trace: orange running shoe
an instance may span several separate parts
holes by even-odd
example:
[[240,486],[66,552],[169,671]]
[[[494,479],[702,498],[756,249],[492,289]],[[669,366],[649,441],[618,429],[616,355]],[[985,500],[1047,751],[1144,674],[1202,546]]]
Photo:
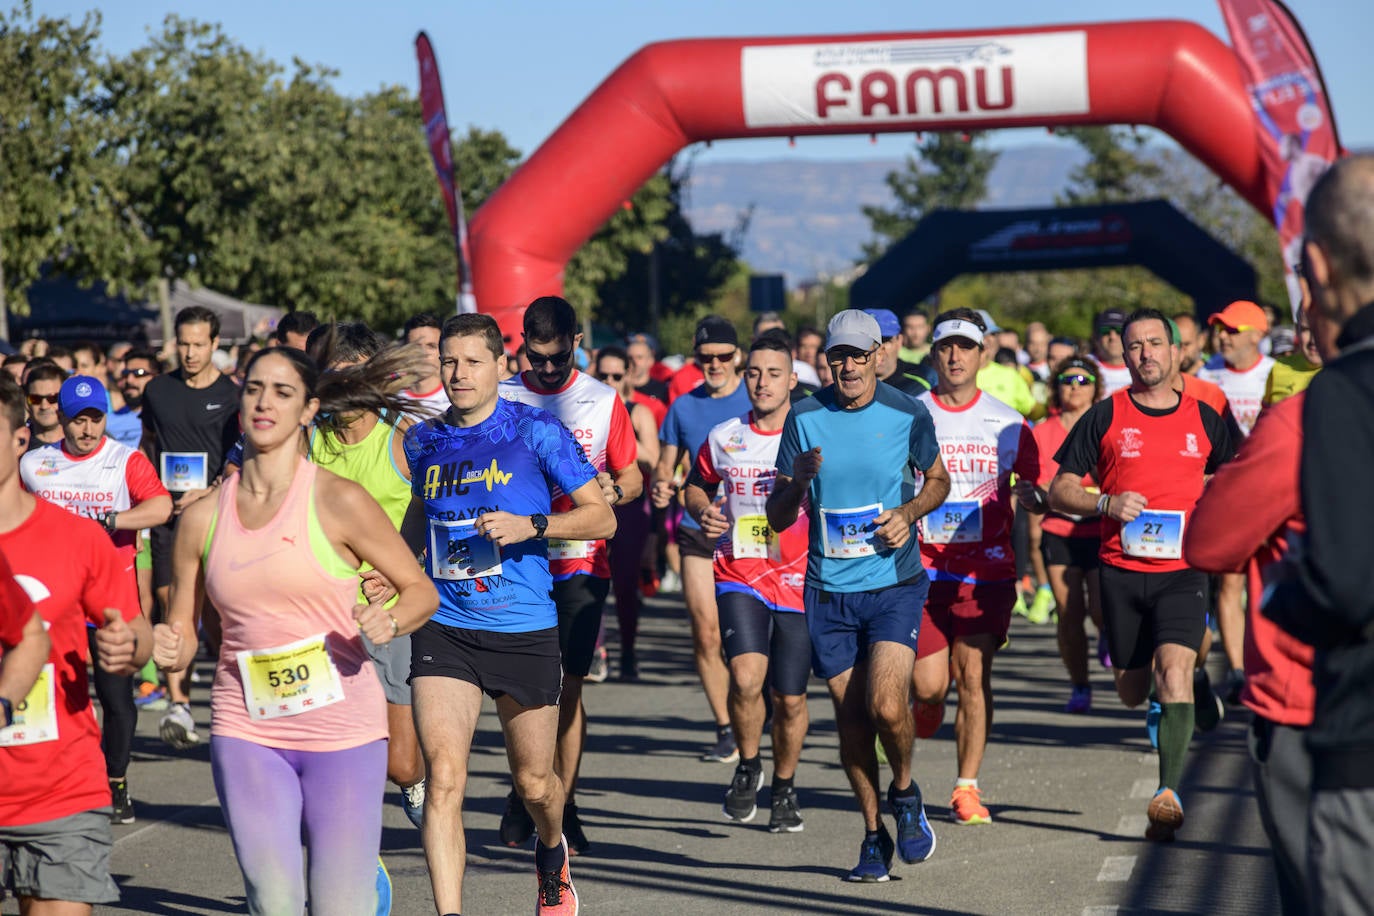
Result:
[[536,916],[577,916],[579,909],[579,900],[570,875],[566,839],[562,843],[564,854],[564,859],[559,870],[546,872],[536,869],[538,889],[536,908]]
[[1181,827],[1184,821],[1184,814],[1181,802],[1173,789],[1161,788],[1154,795],[1147,808],[1147,814],[1149,825],[1145,833],[1146,838],[1155,842],[1170,842],[1174,840],[1176,831]]
[[990,812],[981,802],[981,791],[977,787],[964,785],[955,787],[950,804],[950,816],[955,823],[961,825],[981,825],[993,823]]

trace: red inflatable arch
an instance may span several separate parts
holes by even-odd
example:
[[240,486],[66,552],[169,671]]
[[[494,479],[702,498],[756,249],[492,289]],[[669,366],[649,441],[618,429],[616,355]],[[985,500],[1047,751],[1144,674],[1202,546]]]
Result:
[[1197,23],[1159,20],[975,31],[683,40],[646,45],[613,72],[476,213],[470,227],[475,296],[483,311],[494,315],[510,340],[518,341],[523,309],[535,296],[560,293],[565,263],[599,226],[678,150],[694,142],[732,138],[1098,124],[1144,124],[1164,130],[1263,212],[1263,173],[1250,106],[1232,50]]

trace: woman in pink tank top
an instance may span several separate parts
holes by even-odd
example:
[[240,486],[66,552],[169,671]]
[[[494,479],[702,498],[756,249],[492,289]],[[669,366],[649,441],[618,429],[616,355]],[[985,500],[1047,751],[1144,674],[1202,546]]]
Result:
[[[387,725],[383,690],[359,634],[380,645],[420,627],[437,608],[437,593],[381,508],[363,488],[305,461],[302,435],[319,413],[355,407],[362,391],[386,410],[409,378],[373,378],[367,364],[325,375],[300,351],[280,348],[260,352],[247,365],[239,412],[246,439],[244,464],[213,495],[187,508],[177,528],[169,620],[154,629],[154,658],[167,671],[184,670],[194,659],[202,594],[215,603],[224,631],[212,692],[211,756],[216,788],[245,881],[250,913],[303,913],[308,893],[311,912],[370,915],[377,911],[376,875],[385,782]],[[393,607],[357,603],[359,564],[372,564],[395,586],[399,597]],[[303,827],[309,854],[307,880],[299,844]]]

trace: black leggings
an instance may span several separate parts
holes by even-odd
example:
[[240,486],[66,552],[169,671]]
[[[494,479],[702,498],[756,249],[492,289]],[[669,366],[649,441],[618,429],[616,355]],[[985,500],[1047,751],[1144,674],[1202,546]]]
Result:
[[137,711],[133,696],[133,675],[110,675],[100,667],[96,650],[95,629],[88,627],[88,642],[93,663],[93,681],[96,694],[103,711],[101,748],[106,762],[108,779],[123,779],[126,775],[131,756],[131,749],[137,723]]

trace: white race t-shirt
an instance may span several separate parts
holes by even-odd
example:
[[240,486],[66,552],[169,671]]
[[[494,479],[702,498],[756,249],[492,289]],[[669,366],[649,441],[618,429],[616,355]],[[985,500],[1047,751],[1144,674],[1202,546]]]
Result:
[[1262,408],[1268,379],[1275,361],[1271,357],[1261,355],[1249,369],[1239,370],[1230,368],[1221,356],[1213,356],[1199,372],[1198,376],[1219,386],[1226,395],[1234,415],[1243,433],[1248,436],[1255,423]]
[[1124,362],[1119,364],[1112,364],[1103,362],[1095,357],[1089,357],[1097,364],[1102,385],[1102,399],[1107,399],[1116,391],[1128,387],[1131,383],[1130,371]]

